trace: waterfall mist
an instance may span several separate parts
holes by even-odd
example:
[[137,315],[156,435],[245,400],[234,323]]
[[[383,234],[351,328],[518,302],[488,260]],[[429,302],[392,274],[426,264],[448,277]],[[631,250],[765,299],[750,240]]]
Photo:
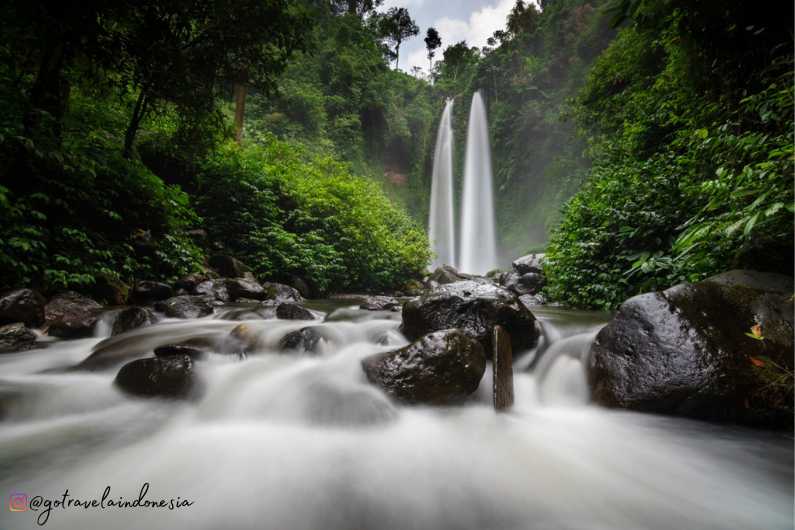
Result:
[[434,154],[431,193],[431,199],[429,219],[429,237],[435,256],[432,262],[432,268],[447,264],[455,266],[455,232],[453,208],[452,144],[453,138],[451,119],[453,104],[453,100],[449,99],[446,103],[439,126]]
[[459,266],[461,271],[474,274],[483,274],[497,267],[497,261],[492,181],[492,170],[486,111],[479,91],[473,95],[468,124],[464,178],[463,201],[461,216],[461,251]]

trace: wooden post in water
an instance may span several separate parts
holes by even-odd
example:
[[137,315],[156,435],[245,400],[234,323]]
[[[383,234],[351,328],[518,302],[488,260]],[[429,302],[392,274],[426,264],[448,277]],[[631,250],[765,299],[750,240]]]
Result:
[[493,332],[493,404],[496,411],[503,411],[509,409],[513,404],[514,400],[513,387],[512,354],[510,335],[503,327],[496,325]]

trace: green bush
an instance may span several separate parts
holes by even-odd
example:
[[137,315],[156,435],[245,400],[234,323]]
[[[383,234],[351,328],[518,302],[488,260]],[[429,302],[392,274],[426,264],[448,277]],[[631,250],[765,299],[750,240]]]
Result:
[[388,200],[374,181],[351,175],[345,165],[326,155],[311,154],[301,147],[266,135],[241,148],[231,142],[211,154],[200,166],[198,178],[198,206],[211,240],[222,245],[222,250],[238,257],[251,266],[259,278],[282,281],[298,276],[311,283],[318,292],[340,291],[348,289],[377,290],[399,287],[408,280],[421,275],[429,258],[428,242],[424,232],[409,219],[406,213]]

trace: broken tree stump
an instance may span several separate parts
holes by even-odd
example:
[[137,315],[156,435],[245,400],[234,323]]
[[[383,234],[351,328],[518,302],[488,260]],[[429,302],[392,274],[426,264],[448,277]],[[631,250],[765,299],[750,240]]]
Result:
[[502,327],[496,324],[493,331],[494,336],[493,345],[493,404],[496,411],[503,411],[509,409],[513,404],[514,400],[513,387],[512,354],[510,334]]

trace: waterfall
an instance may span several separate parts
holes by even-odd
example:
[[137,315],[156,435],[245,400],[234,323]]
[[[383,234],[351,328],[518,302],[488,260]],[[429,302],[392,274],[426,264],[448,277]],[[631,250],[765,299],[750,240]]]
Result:
[[453,100],[449,99],[446,103],[439,126],[434,154],[431,193],[431,199],[429,219],[429,236],[432,248],[435,254],[432,264],[432,268],[447,264],[455,266],[455,239],[453,205],[452,150],[452,132],[451,119]]
[[479,91],[473,95],[469,118],[466,148],[463,201],[461,216],[461,251],[459,266],[461,271],[474,274],[483,274],[497,267],[491,160],[485,107]]

